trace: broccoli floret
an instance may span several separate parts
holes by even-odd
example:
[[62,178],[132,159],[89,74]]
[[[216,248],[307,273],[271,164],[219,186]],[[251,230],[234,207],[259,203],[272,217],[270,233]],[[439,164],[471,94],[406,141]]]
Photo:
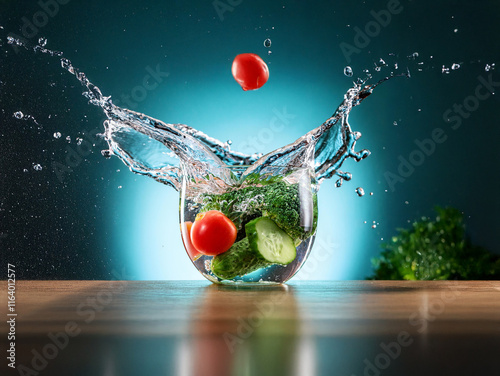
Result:
[[[268,186],[264,195],[264,199],[263,216],[267,216],[271,219],[293,239],[298,243],[312,235],[316,231],[317,217],[317,195],[313,192],[311,205],[313,210],[313,224],[301,224],[301,211],[301,204],[299,188],[299,184],[288,184],[284,182],[280,182]],[[309,225],[309,228],[306,228],[302,225]]]
[[245,236],[244,229],[244,225],[250,221],[258,217],[265,216],[271,219],[294,240],[297,244],[311,236],[315,232],[317,223],[317,196],[315,191],[312,196],[313,218],[312,228],[305,228],[301,221],[301,205],[298,184],[291,184],[282,180],[264,185],[246,186],[242,188],[236,188],[222,194],[205,194],[203,198],[203,205],[200,211],[203,212],[211,210],[217,210],[223,213],[234,222],[238,230],[238,235],[237,240],[241,239]]

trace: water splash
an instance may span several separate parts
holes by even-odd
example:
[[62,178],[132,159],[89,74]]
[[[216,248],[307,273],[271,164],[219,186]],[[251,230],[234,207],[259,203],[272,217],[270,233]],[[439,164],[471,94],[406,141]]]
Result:
[[[74,67],[68,59],[62,57],[61,66],[77,78],[86,90],[83,94],[91,104],[101,107],[106,116],[104,137],[110,148],[102,153],[106,156],[117,155],[133,172],[151,177],[178,190],[180,189],[182,175],[188,175],[195,179],[202,177],[210,179],[211,189],[222,188],[234,177],[228,175],[226,165],[250,165],[243,175],[254,173],[265,173],[266,168],[272,166],[308,166],[314,169],[318,183],[337,175],[341,181],[351,179],[351,174],[339,170],[344,161],[349,158],[359,161],[370,155],[368,150],[355,151],[354,147],[362,133],[352,131],[348,121],[350,111],[368,97],[378,85],[394,76],[386,77],[373,84],[368,84],[366,80],[359,80],[347,91],[342,102],[331,117],[322,124],[290,144],[275,150],[263,156],[258,154],[248,155],[231,150],[228,142],[224,143],[184,124],[169,124],[140,113],[119,107],[113,104],[111,97],[103,95],[98,87],[91,83],[83,72]],[[409,72],[398,75],[409,77]],[[210,172],[209,178],[206,171]]]
[[[370,95],[377,86],[395,76],[409,77],[409,71],[386,77],[375,83],[367,83],[372,75],[366,70],[366,79],[358,79],[346,93],[343,100],[329,119],[292,143],[265,155],[257,154],[248,155],[232,150],[229,142],[222,142],[184,124],[169,124],[140,113],[119,107],[113,103],[111,97],[103,95],[99,88],[87,79],[85,74],[72,65],[71,61],[63,57],[63,53],[45,48],[47,42],[45,38],[40,38],[35,46],[27,45],[25,41],[8,36],[8,43],[30,50],[60,57],[61,66],[77,78],[84,88],[83,94],[90,103],[101,108],[106,116],[103,135],[110,148],[102,151],[103,156],[108,157],[116,154],[133,172],[151,177],[178,190],[181,188],[182,175],[188,175],[196,179],[210,180],[211,190],[219,188],[224,189],[234,177],[229,175],[226,166],[249,165],[244,175],[255,172],[263,174],[268,166],[309,166],[314,169],[318,185],[326,179],[337,176],[337,186],[351,179],[351,174],[340,170],[343,163],[348,159],[359,161],[369,156],[370,152],[366,150],[355,151],[355,145],[361,136],[359,132],[352,131],[348,121],[350,111]],[[381,58],[375,66],[388,66]],[[416,52],[411,58],[419,57]]]

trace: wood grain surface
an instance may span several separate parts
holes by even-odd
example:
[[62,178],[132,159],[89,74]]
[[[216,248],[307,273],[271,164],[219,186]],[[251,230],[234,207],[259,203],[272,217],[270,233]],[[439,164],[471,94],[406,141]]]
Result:
[[[286,285],[242,287],[214,285],[199,281],[18,281],[16,287],[16,371],[8,368],[4,359],[2,367],[7,373],[29,375],[311,375],[500,375],[500,283],[491,281],[432,281],[418,282],[388,281],[298,282]],[[7,318],[6,281],[2,281],[1,313]],[[2,326],[2,348],[7,343],[7,326]]]

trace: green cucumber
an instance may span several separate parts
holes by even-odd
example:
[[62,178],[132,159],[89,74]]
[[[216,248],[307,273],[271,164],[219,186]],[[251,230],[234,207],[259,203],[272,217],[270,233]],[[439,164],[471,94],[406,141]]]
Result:
[[249,222],[245,227],[247,237],[237,242],[227,251],[214,257],[211,263],[211,271],[218,277],[222,279],[232,279],[238,276],[243,276],[259,269],[275,264],[279,264],[286,265],[292,262],[296,257],[296,250],[293,240],[270,219],[265,217],[260,217]]
[[263,259],[272,264],[279,264],[286,265],[292,262],[296,257],[296,248],[294,242],[291,237],[278,227],[274,221],[266,217],[261,217],[248,222],[245,227],[246,233],[249,240],[250,247]]
[[233,246],[227,251],[214,257],[211,263],[211,270],[216,276],[222,279],[232,279],[238,276],[242,276],[264,267],[270,265],[267,261],[263,259],[251,249],[248,238],[247,237],[233,244]]

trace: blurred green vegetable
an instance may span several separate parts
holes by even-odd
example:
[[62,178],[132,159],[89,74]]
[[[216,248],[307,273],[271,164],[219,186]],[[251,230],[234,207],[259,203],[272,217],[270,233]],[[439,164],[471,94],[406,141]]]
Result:
[[387,280],[435,280],[458,279],[468,280],[483,279],[500,279],[500,256],[493,254],[481,247],[472,245],[465,235],[465,228],[463,215],[458,209],[436,207],[437,216],[434,220],[424,217],[419,221],[415,221],[410,229],[398,229],[398,235],[391,238],[391,242],[382,244],[384,249],[379,257],[372,260],[375,271],[375,274],[367,279]]

